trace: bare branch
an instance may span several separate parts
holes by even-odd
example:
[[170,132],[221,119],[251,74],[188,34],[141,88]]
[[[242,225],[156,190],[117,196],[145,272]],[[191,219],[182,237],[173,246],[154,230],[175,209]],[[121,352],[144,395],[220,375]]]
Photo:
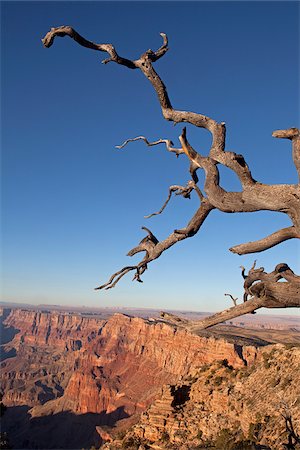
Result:
[[145,238],[144,238],[142,242],[150,242],[154,245],[157,245],[159,241],[158,240],[148,228],[143,226],[142,229],[148,232],[148,236]]
[[[188,122],[198,127],[206,129],[212,133],[213,139],[209,158],[205,158],[198,167],[202,167],[206,172],[205,190],[212,205],[224,212],[250,212],[260,210],[268,210],[285,212],[290,216],[296,229],[300,232],[300,210],[299,189],[294,186],[266,186],[260,183],[256,183],[252,177],[243,157],[232,152],[225,152],[225,137],[226,131],[224,122],[219,123],[205,115],[191,112],[174,110],[172,106],[165,86],[161,79],[154,69],[152,63],[164,54],[167,49],[167,37],[163,34],[163,46],[156,52],[149,50],[142,55],[138,60],[132,61],[119,57],[112,44],[95,44],[84,39],[70,27],[59,27],[51,30],[43,40],[45,46],[50,46],[55,36],[70,36],[80,44],[92,49],[109,52],[111,60],[131,68],[139,68],[151,83],[156,92],[165,118],[175,123]],[[219,186],[219,174],[215,163],[221,163],[232,169],[239,177],[245,192],[227,192]],[[197,161],[193,161],[191,173],[195,182],[195,164],[199,163],[200,156],[196,156]],[[285,205],[289,204],[288,211]]]
[[[190,193],[191,195],[192,190],[196,188],[193,182],[189,182],[188,181],[187,186],[173,185],[169,187],[169,193],[167,199],[163,205],[160,209],[160,210],[144,217],[146,218],[150,218],[156,215],[158,215],[162,213],[166,207],[170,200],[173,193],[175,193],[175,195],[180,195],[184,197],[185,198],[190,198]],[[199,196],[199,190],[201,196],[201,190],[200,192],[199,188],[197,192]]]
[[[143,260],[136,266],[127,266],[114,274],[107,283],[95,289],[100,289],[114,287],[121,278],[125,275],[124,271],[128,272],[134,270],[138,270],[140,276],[146,269],[148,264],[161,256],[162,253],[178,242],[195,235],[210,212],[215,208],[204,198],[200,206],[190,221],[184,229],[180,230],[176,230],[172,233],[163,241],[157,241],[154,235],[154,239],[148,235],[141,241],[139,245],[128,252],[128,256],[132,256],[139,252],[145,251],[146,254]],[[115,281],[115,277],[120,274],[122,275]],[[151,233],[146,227],[142,227]],[[110,284],[114,281],[113,285]]]
[[[263,307],[270,308],[300,307],[300,277],[294,274],[287,264],[282,263],[277,265],[272,273],[265,273],[263,268],[255,269],[255,262],[246,277],[245,275],[245,293],[252,295],[250,299],[241,304],[238,304],[230,308],[217,313],[199,321],[189,321],[186,323],[180,323],[180,325],[192,332],[196,333],[202,330],[248,313],[253,313],[257,310]],[[166,321],[176,325],[176,315],[170,318],[164,313]],[[287,279],[287,282],[277,282],[282,278]],[[230,296],[234,302],[235,300],[231,294],[224,294]]]
[[280,243],[293,238],[300,238],[300,236],[297,232],[294,226],[284,228],[260,240],[252,242],[241,244],[230,248],[229,250],[234,253],[241,255],[247,254],[249,253],[260,252],[270,248]]
[[44,46],[48,48],[51,47],[56,37],[61,37],[68,36],[80,45],[90,49],[103,52],[107,52],[110,56],[110,58],[103,61],[105,63],[112,61],[125,66],[131,69],[136,69],[137,67],[134,61],[124,58],[120,57],[112,44],[97,44],[86,39],[76,32],[72,27],[68,26],[60,26],[62,27],[52,28],[51,29],[42,40]]
[[228,296],[232,299],[232,300],[234,304],[234,306],[237,306],[237,302],[238,298],[234,298],[231,294],[226,293],[223,295]]
[[152,62],[154,62],[164,55],[168,49],[167,44],[167,37],[165,33],[160,33],[163,39],[163,44],[155,53],[151,50],[146,51],[138,60],[132,61],[119,56],[112,44],[96,44],[85,39],[70,26],[61,26],[50,30],[42,40],[45,47],[50,47],[53,43],[56,36],[62,37],[69,36],[79,44],[83,46],[94,50],[107,52],[110,56],[104,63],[112,61],[132,69],[139,68],[149,80],[157,93],[164,117],[176,123],[183,122],[188,122],[198,127],[205,128],[213,134],[213,147],[219,146],[224,147],[225,133],[225,129],[224,124],[218,124],[215,120],[211,119],[207,116],[201,114],[183,111],[177,111],[173,109],[165,86],[161,79],[152,66]]
[[147,231],[148,235],[140,241],[139,245],[131,250],[127,253],[127,256],[132,256],[140,252],[145,251],[146,253],[146,258],[148,258],[150,254],[154,247],[158,244],[158,240],[148,228],[144,227],[141,228],[146,231]]
[[[114,274],[106,284],[102,285],[98,289],[114,287],[123,276],[130,271],[135,270],[134,280],[141,281],[140,275],[147,269],[148,263],[156,259],[166,250],[178,242],[196,234],[209,213],[215,208],[226,213],[249,212],[265,210],[280,212],[287,214],[293,224],[289,227],[282,229],[260,240],[232,247],[230,251],[240,254],[263,251],[291,238],[300,238],[300,184],[268,185],[257,182],[252,176],[243,156],[233,152],[225,151],[226,126],[224,122],[219,123],[215,120],[205,115],[193,112],[176,110],[172,107],[165,85],[153,67],[153,63],[166,53],[168,42],[166,34],[161,33],[163,43],[157,51],[148,50],[135,60],[130,60],[119,56],[112,44],[97,44],[87,40],[70,27],[64,26],[56,28],[52,28],[43,40],[45,47],[49,47],[53,44],[55,37],[69,36],[79,44],[87,48],[108,53],[109,57],[102,62],[106,63],[112,61],[132,69],[139,69],[151,83],[157,95],[164,118],[175,123],[189,123],[197,127],[207,129],[212,135],[212,143],[208,156],[203,156],[192,147],[187,140],[185,127],[180,137],[182,148],[174,148],[172,141],[165,139],[150,142],[143,136],[128,140],[117,148],[122,148],[130,141],[143,140],[149,147],[164,143],[168,151],[178,155],[185,153],[190,162],[191,184],[185,188],[171,185],[167,201],[156,215],[162,212],[171,198],[172,192],[188,197],[193,189],[197,192],[201,205],[185,228],[173,232],[164,240],[159,242],[149,229],[144,228],[148,234],[139,244],[128,253],[130,257],[138,252],[145,252],[145,256],[137,266],[127,266]],[[300,306],[300,280],[286,264],[280,264],[269,274],[262,268],[255,269],[255,264],[249,271],[248,275],[242,270],[244,281],[244,303],[216,315],[201,324],[205,327],[250,312],[263,306],[271,308]],[[300,179],[300,133],[298,128],[291,128],[287,130],[278,130],[273,133],[274,137],[292,140],[293,160]],[[217,164],[222,164],[235,172],[241,182],[242,192],[228,192],[220,186],[220,176]],[[198,179],[196,171],[203,168],[205,175],[204,189],[207,199],[197,186]],[[286,281],[278,283],[282,278]]]
[[282,130],[277,130],[272,133],[273,137],[280,138],[288,139],[292,141],[292,151],[293,159],[296,169],[298,173],[299,180],[300,182],[300,132],[298,128],[288,128],[290,129]]
[[196,333],[196,332],[224,322],[240,316],[246,314],[251,313],[263,306],[263,300],[261,299],[254,298],[244,303],[240,304],[227,309],[208,317],[196,323],[191,327],[191,331]]
[[109,289],[115,286],[121,278],[125,275],[130,271],[138,269],[137,268],[137,266],[127,266],[116,272],[111,276],[108,282],[100,286],[95,288],[95,290],[108,289]]
[[129,142],[131,142],[139,140],[143,140],[147,145],[148,146],[154,146],[163,143],[165,144],[168,151],[175,153],[177,157],[178,156],[185,152],[180,148],[174,148],[173,145],[174,145],[172,141],[170,140],[164,139],[160,139],[156,141],[152,142],[149,142],[146,137],[142,136],[138,136],[138,137],[130,139],[128,139],[122,144],[120,146],[116,146],[116,148],[121,149],[125,147]]
[[240,266],[240,267],[242,270],[241,274],[244,279],[246,278],[245,271],[245,267],[244,266]]
[[178,326],[182,326],[184,327],[189,326],[190,322],[189,320],[179,317],[171,313],[161,311],[160,316],[161,317],[168,323],[172,323]]
[[[202,330],[246,314],[252,313],[263,307],[270,308],[300,307],[300,283],[297,287],[290,283],[271,283],[266,287],[269,289],[260,289],[261,297],[253,297],[248,301],[217,313],[199,321],[191,321],[183,327],[190,331],[196,333]],[[175,323],[174,319],[170,321],[173,325]]]
[[160,34],[163,40],[163,44],[162,45],[155,53],[155,59],[152,59],[152,61],[155,61],[164,55],[168,50],[168,39],[166,34],[162,32]]
[[282,410],[281,416],[284,418],[285,422],[285,434],[286,432],[288,438],[288,442],[287,444],[283,444],[286,449],[297,449],[296,444],[300,444],[300,435],[296,432],[293,421],[292,415],[291,408],[284,399],[281,399],[280,405],[283,411]]

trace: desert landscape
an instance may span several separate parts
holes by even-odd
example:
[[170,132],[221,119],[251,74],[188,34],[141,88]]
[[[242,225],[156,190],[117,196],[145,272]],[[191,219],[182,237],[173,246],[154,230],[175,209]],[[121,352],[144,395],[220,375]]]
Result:
[[300,450],[300,304],[299,241],[300,237],[299,18],[299,1],[244,2],[101,2],[25,2],[1,1],[3,75],[1,79],[3,99],[3,265],[0,316],[1,355],[0,406],[1,424],[0,449],[146,450]]
[[[298,317],[287,316],[249,315],[244,317],[241,325],[219,325],[196,334],[164,322],[156,310],[117,312],[113,310],[73,310],[38,307],[12,308],[1,307],[1,390],[6,411],[2,418],[2,430],[6,433],[13,448],[133,448],[179,448],[232,448],[218,446],[222,438],[227,446],[232,442],[243,442],[244,448],[267,448],[281,449],[284,442],[288,442],[288,432],[282,414],[288,406],[296,430],[299,419],[299,380],[296,376],[300,361],[300,321]],[[193,317],[204,314],[182,311],[181,317]]]

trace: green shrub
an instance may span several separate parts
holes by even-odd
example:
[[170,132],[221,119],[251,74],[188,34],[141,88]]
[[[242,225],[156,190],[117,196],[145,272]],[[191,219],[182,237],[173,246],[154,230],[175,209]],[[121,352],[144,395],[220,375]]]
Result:
[[285,349],[289,350],[297,346],[295,345],[297,344],[291,343],[286,343],[285,345],[284,343]]
[[249,440],[239,440],[241,441],[237,441],[234,445],[233,450],[254,450],[257,448],[253,442]]
[[249,376],[249,372],[246,367],[244,367],[240,369],[238,373],[238,377],[239,379],[244,378]]
[[136,438],[135,439],[132,435],[124,440],[122,444],[122,448],[127,449],[138,450],[138,449],[140,445],[140,439]]
[[276,387],[280,382],[280,378],[278,378],[274,377],[274,378],[270,380],[270,386],[272,387]]
[[209,364],[204,364],[204,365],[200,367],[199,371],[200,373],[204,372],[208,370],[210,366]]
[[262,429],[263,428],[262,423],[258,422],[254,423],[250,423],[249,429],[248,432],[248,439],[255,442],[257,441],[260,433]]
[[265,369],[271,368],[270,367],[271,365],[269,361],[270,355],[271,354],[263,353],[263,364]]
[[219,361],[218,361],[221,366],[227,368],[227,369],[232,370],[234,369],[232,365],[231,366],[226,358],[224,359],[223,359]]
[[235,442],[235,438],[232,433],[229,429],[222,429],[218,434],[215,440],[214,444],[216,449],[221,450],[233,450],[234,448]]
[[122,430],[120,431],[116,434],[116,438],[119,440],[123,440],[126,434],[126,430]]
[[223,377],[219,376],[217,376],[214,380],[214,382],[216,386],[220,386],[222,383],[224,379]]
[[223,429],[218,434],[214,443],[214,448],[217,450],[255,450],[256,448],[254,442],[250,439],[245,439],[244,435],[240,432],[232,430],[227,429]]
[[161,438],[161,441],[165,442],[169,442],[170,438],[170,437],[167,431],[163,431]]
[[198,438],[196,439],[202,439],[203,434],[202,430],[199,430],[196,437]]

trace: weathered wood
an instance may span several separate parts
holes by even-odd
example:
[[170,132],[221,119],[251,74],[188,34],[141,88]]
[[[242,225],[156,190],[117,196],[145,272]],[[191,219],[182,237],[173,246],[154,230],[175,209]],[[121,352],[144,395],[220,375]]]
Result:
[[[244,273],[246,298],[242,304],[235,304],[235,306],[217,313],[198,321],[190,321],[184,320],[172,314],[166,313],[161,313],[161,317],[167,322],[182,328],[183,327],[194,333],[218,324],[246,314],[253,313],[257,310],[263,307],[272,309],[275,308],[300,307],[300,277],[294,274],[286,264],[278,264],[272,273],[265,273],[263,268],[255,269],[255,263],[246,276]],[[236,301],[231,294],[224,294],[229,296]],[[282,279],[287,280],[284,282],[277,282]],[[251,298],[248,300],[247,296],[251,294]],[[257,283],[260,279],[262,281]]]
[[[210,212],[214,209],[229,213],[250,212],[265,210],[284,213],[291,219],[291,225],[257,241],[236,245],[230,248],[233,253],[244,254],[263,251],[292,238],[300,239],[300,184],[268,185],[255,181],[243,156],[239,154],[225,150],[226,127],[224,122],[219,123],[206,115],[187,111],[174,110],[165,85],[153,67],[153,63],[163,56],[168,50],[168,40],[166,34],[161,33],[163,43],[157,51],[148,50],[135,60],[120,57],[112,44],[97,44],[85,39],[70,26],[62,26],[50,30],[42,40],[45,47],[51,47],[55,38],[68,36],[81,45],[90,49],[108,53],[109,57],[102,63],[114,62],[131,69],[139,69],[151,83],[157,95],[164,118],[175,123],[186,122],[209,131],[213,137],[208,156],[203,156],[189,145],[185,127],[179,137],[181,148],[175,148],[171,140],[161,139],[151,142],[144,136],[128,139],[117,148],[122,149],[129,142],[143,140],[149,147],[164,143],[167,150],[177,156],[184,155],[190,160],[190,173],[192,180],[188,182],[186,187],[174,185],[169,188],[169,195],[161,210],[146,217],[162,213],[169,201],[173,192],[185,198],[189,198],[193,190],[197,193],[201,204],[185,228],[173,231],[166,239],[159,241],[148,228],[142,227],[149,233],[139,244],[128,253],[129,257],[140,252],[145,252],[144,258],[136,266],[127,266],[113,274],[109,281],[95,289],[109,289],[115,286],[122,277],[131,271],[135,271],[134,280],[141,282],[141,274],[148,268],[148,264],[159,257],[166,250],[177,243],[196,234]],[[263,268],[257,269],[253,266],[246,276],[244,267],[242,273],[244,280],[244,303],[232,307],[198,323],[184,323],[185,327],[205,328],[240,315],[252,312],[261,307],[300,307],[299,279],[286,264],[280,264],[268,275]],[[291,128],[272,132],[274,137],[291,140],[293,160],[300,179],[300,132],[298,128]],[[220,186],[219,163],[234,171],[241,182],[242,192],[229,192]],[[204,171],[205,177],[204,189],[206,196],[199,190],[197,172],[200,169]],[[182,321],[169,317],[169,321],[182,325]],[[284,277],[285,282],[277,283]]]

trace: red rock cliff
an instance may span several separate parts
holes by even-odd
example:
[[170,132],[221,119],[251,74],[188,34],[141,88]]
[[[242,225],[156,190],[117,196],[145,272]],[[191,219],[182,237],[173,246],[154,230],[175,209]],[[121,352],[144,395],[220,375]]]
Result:
[[105,412],[111,422],[144,410],[157,395],[163,384],[176,382],[180,377],[185,376],[192,370],[207,363],[226,358],[233,367],[242,367],[246,360],[250,365],[257,355],[254,347],[240,347],[220,339],[201,337],[177,329],[158,321],[152,322],[139,318],[132,318],[117,313],[107,321],[60,313],[47,313],[22,310],[13,310],[4,323],[20,330],[10,345],[17,349],[17,356],[2,362],[2,387],[5,392],[5,402],[9,405],[28,405],[35,408],[31,411],[33,415],[46,415],[63,411],[71,411],[77,414]]

